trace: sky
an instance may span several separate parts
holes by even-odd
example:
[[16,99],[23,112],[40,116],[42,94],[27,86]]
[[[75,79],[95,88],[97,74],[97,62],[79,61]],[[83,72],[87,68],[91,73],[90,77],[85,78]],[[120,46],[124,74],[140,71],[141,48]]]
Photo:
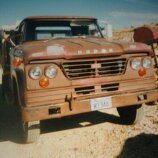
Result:
[[118,28],[134,26],[140,26],[146,23],[158,23],[158,0],[0,0],[0,26],[5,25],[12,25],[28,16],[41,15],[72,15],[89,16],[93,16],[97,17],[100,21],[104,21],[110,24],[115,28]]

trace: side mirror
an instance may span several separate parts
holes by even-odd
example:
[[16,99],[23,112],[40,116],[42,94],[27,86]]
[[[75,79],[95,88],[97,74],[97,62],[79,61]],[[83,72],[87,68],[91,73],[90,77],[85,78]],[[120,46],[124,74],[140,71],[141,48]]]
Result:
[[107,38],[108,39],[112,39],[113,38],[113,34],[112,25],[108,24],[105,24],[107,25],[103,28],[102,32],[103,36]]
[[7,37],[5,37],[6,40],[7,41],[14,47],[16,46],[15,41],[15,36],[17,32],[18,31],[12,30],[8,31],[5,31],[5,35],[6,33]]
[[113,32],[112,25],[108,23],[109,22],[102,20],[100,20],[98,21],[101,29],[101,31],[103,35],[106,39],[112,39],[113,37]]

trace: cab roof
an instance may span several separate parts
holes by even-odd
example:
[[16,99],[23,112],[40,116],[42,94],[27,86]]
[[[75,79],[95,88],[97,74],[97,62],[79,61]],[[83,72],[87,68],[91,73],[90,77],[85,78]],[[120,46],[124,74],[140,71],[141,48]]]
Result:
[[51,19],[86,19],[89,20],[87,19],[92,20],[96,20],[96,18],[91,16],[29,16],[31,17],[27,17],[23,20],[36,20]]

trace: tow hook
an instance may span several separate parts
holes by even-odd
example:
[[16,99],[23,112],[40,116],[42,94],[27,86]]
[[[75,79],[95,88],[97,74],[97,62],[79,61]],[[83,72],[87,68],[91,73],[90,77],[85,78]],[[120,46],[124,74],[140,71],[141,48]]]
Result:
[[72,111],[72,96],[66,96],[65,101],[69,103],[69,110]]

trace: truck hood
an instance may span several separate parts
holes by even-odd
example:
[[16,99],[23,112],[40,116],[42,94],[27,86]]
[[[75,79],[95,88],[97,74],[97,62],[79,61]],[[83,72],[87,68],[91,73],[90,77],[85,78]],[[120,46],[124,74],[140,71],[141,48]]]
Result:
[[152,51],[149,46],[146,45],[141,43],[134,43],[124,42],[112,41],[110,42],[103,38],[65,38],[63,39],[59,38],[61,39],[56,39],[44,40],[36,41],[26,42],[20,45],[20,49],[24,52],[24,56],[25,62],[29,62],[31,60],[39,60],[46,59],[44,60],[51,59],[60,59],[58,58],[67,59],[83,58],[98,57],[104,56],[121,55],[127,53],[134,53],[139,52],[141,53],[148,52],[152,54]]

